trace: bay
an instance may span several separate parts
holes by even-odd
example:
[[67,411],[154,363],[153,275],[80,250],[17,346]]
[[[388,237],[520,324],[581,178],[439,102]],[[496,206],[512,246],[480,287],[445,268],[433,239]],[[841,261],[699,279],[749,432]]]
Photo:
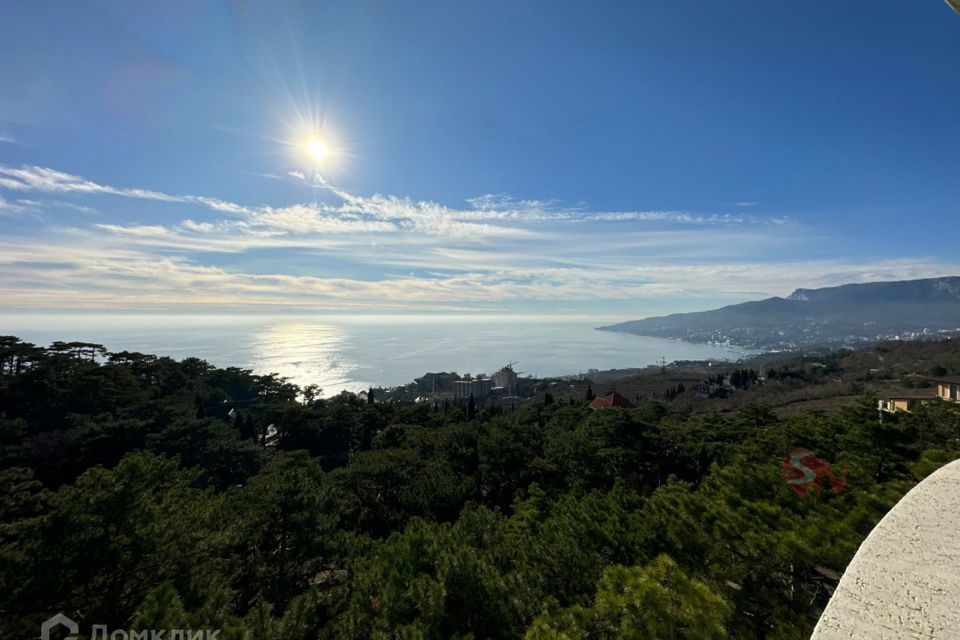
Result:
[[438,315],[330,316],[63,314],[25,314],[0,314],[0,334],[12,335],[44,347],[55,340],[96,342],[113,351],[128,350],[177,358],[199,357],[219,367],[236,366],[261,374],[276,373],[299,385],[318,384],[326,397],[344,390],[359,391],[372,386],[394,386],[407,383],[427,372],[490,373],[511,362],[516,362],[515,370],[540,377],[573,374],[591,369],[615,369],[648,366],[664,358],[672,360],[735,360],[746,354],[733,348],[595,330],[609,321],[598,318],[542,316],[460,316]]

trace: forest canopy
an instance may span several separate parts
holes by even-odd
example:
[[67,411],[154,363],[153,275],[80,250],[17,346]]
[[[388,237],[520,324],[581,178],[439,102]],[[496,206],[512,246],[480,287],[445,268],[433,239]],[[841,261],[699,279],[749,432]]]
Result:
[[[680,413],[657,403],[592,411],[582,402],[535,402],[509,413],[440,403],[386,404],[347,394],[324,400],[275,376],[131,352],[109,353],[100,345],[60,342],[44,348],[6,336],[0,339],[0,635],[5,638],[35,638],[42,622],[59,611],[75,619],[120,629],[220,629],[220,639],[311,640],[318,638],[448,639],[807,638],[860,541],[913,484],[960,454],[960,412],[941,403],[878,421],[875,399],[868,396],[833,415],[814,413],[783,421],[763,406],[747,406],[734,415]],[[811,450],[846,481],[800,495],[783,478],[784,457],[798,449]]]

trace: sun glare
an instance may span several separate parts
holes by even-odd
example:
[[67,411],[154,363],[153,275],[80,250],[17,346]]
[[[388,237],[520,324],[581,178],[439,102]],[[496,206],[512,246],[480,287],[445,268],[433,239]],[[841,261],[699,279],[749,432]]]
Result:
[[299,173],[303,174],[310,183],[318,182],[323,183],[328,179],[342,174],[352,156],[344,139],[319,107],[310,108],[291,104],[287,117],[280,123],[287,131],[280,137],[270,139],[280,143],[278,150],[282,150],[286,155],[286,162],[293,164]]
[[328,144],[323,140],[317,137],[309,137],[306,142],[306,150],[309,156],[316,162],[323,162],[330,158],[331,154],[331,150]]

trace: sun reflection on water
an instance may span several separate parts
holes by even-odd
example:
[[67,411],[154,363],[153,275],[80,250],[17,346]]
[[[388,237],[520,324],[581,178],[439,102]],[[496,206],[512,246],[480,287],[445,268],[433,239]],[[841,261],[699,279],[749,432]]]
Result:
[[332,395],[343,389],[360,392],[369,386],[370,382],[357,380],[355,376],[358,365],[347,358],[345,349],[351,337],[345,327],[325,324],[285,323],[262,328],[253,341],[253,360],[250,367],[256,371],[276,373],[302,387],[312,384],[318,385],[323,391],[323,395]]

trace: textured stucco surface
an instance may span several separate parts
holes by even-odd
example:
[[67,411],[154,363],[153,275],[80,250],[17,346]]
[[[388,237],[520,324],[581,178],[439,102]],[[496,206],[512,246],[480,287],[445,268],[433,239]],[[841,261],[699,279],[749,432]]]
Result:
[[812,635],[812,640],[859,639],[869,640],[916,639],[960,640],[960,461],[955,461],[940,469],[912,489],[878,524],[863,543],[848,567]]

